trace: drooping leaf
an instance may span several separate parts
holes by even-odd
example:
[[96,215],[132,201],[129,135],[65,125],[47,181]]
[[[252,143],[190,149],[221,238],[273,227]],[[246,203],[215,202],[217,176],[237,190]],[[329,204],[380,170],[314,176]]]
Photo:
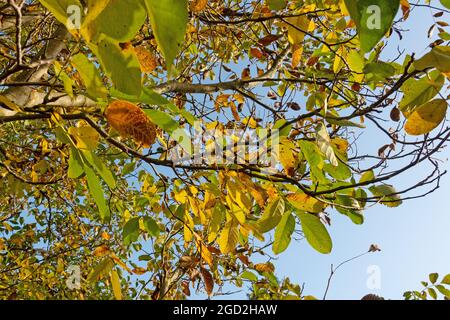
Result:
[[115,265],[113,260],[109,257],[107,257],[97,264],[89,274],[87,280],[89,283],[93,283],[98,281],[102,279],[108,275]]
[[188,18],[188,9],[187,0],[160,0],[156,1],[152,0],[144,0],[147,9],[151,24],[157,43],[165,58],[168,70],[170,70],[171,66],[179,51],[185,35]]
[[72,57],[71,61],[73,65],[77,70],[81,77],[86,88],[88,96],[94,99],[106,99],[107,95],[107,90],[104,85],[98,69],[95,66],[85,55],[80,53]]
[[124,245],[128,245],[138,240],[139,236],[139,218],[130,218],[124,226],[122,232],[123,241]]
[[116,300],[122,300],[123,296],[122,297],[122,292],[120,282],[120,278],[116,270],[112,270],[110,276],[111,280],[111,284],[113,289],[114,296]]
[[397,207],[401,205],[402,203],[401,197],[397,193],[397,192],[393,186],[389,185],[380,185],[378,186],[373,186],[369,188],[370,192],[376,197],[380,197],[381,199],[381,203],[389,207]]
[[428,53],[420,59],[414,62],[415,68],[419,70],[424,70],[428,68],[435,68],[444,73],[450,73],[450,47],[446,46],[436,46]]
[[72,179],[76,179],[83,175],[84,173],[84,168],[82,160],[79,153],[77,149],[73,147],[71,147],[69,159],[68,177]]
[[103,161],[92,152],[88,150],[81,150],[81,154],[82,156],[86,161],[86,163],[90,165],[106,183],[113,190],[116,186],[116,181],[114,176],[110,169],[103,163]]
[[88,13],[82,26],[81,31],[85,38],[90,42],[97,42],[102,34],[120,42],[126,42],[133,39],[144,23],[147,16],[145,9],[140,1],[132,0],[110,0],[96,1],[90,0],[88,3]]
[[88,187],[91,195],[97,205],[99,212],[101,220],[106,222],[110,220],[111,213],[108,205],[106,201],[102,186],[99,179],[93,170],[89,165],[85,165],[84,170],[86,174],[86,178],[88,183]]
[[[39,2],[51,12],[58,21],[70,29],[76,26],[71,26],[69,18],[69,12],[71,12],[70,7],[75,6],[71,8],[83,8],[78,0],[39,0]],[[80,14],[82,10],[80,9]]]
[[286,212],[283,216],[275,231],[273,247],[273,251],[275,254],[279,254],[287,249],[291,241],[291,236],[295,229],[295,220],[291,212]]
[[258,220],[257,225],[260,232],[264,233],[268,232],[276,227],[281,220],[283,215],[285,211],[285,202],[283,198],[279,197],[267,205],[267,206],[261,218]]
[[131,45],[122,46],[117,42],[109,37],[103,36],[95,49],[91,45],[91,48],[99,59],[102,67],[105,72],[111,79],[116,89],[124,93],[137,96],[141,95],[142,89],[142,80],[141,67],[135,51]]
[[157,237],[160,233],[161,231],[156,221],[151,217],[144,217],[143,220],[143,224],[145,229],[149,235],[153,237]]
[[352,19],[355,23],[357,27],[361,44],[361,49],[365,52],[370,52],[389,30],[400,7],[400,0],[345,0],[345,4]]
[[301,222],[303,232],[308,242],[314,249],[323,254],[329,254],[332,250],[332,241],[330,236],[326,228],[320,220],[319,218],[311,214],[299,212],[297,212]]
[[412,79],[407,80],[401,88],[401,91],[405,94],[401,102],[400,101],[399,109],[407,116],[413,112],[415,107],[422,105],[429,101],[439,93],[445,81],[445,77],[437,70],[434,70],[429,73],[418,80],[412,78]]
[[445,118],[447,107],[448,106],[446,101],[442,99],[439,99],[428,102],[421,106],[416,108],[413,113],[409,116],[405,125],[405,130],[408,134],[413,135],[421,135],[426,134],[430,132],[442,123]]
[[227,222],[221,232],[219,237],[218,242],[220,249],[223,254],[227,254],[232,252],[235,249],[238,242],[239,234],[237,223],[232,219]]

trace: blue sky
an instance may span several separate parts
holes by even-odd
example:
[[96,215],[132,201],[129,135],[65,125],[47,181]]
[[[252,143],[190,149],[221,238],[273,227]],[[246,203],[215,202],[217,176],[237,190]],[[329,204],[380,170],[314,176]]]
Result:
[[[446,175],[442,180],[440,189],[425,198],[405,202],[402,206],[393,209],[380,205],[368,209],[365,213],[365,223],[361,226],[354,225],[348,218],[335,212],[332,213],[332,225],[329,230],[333,240],[333,252],[329,255],[322,255],[313,250],[306,241],[292,242],[288,250],[281,254],[275,262],[277,276],[281,278],[288,276],[294,283],[305,284],[305,294],[322,298],[330,272],[330,264],[336,265],[367,250],[372,243],[377,243],[383,251],[367,255],[342,267],[334,276],[327,299],[359,299],[369,293],[375,293],[390,299],[401,299],[403,292],[421,288],[420,281],[427,280],[429,273],[437,272],[443,275],[450,273],[450,190],[450,176]],[[420,57],[428,51],[428,45],[433,41],[427,38],[427,32],[433,21],[432,13],[426,8],[417,8],[406,23],[402,23],[401,27],[407,31],[403,33],[404,39],[400,42],[394,34],[384,56],[388,58],[398,55],[397,48],[403,49],[408,53],[416,53],[416,57]],[[359,142],[360,152],[366,151],[374,154],[385,143],[391,143],[376,130],[367,130]],[[430,168],[425,165],[413,169],[396,179],[393,184],[399,188],[418,182],[419,178],[430,173]],[[380,289],[374,289],[367,286],[371,270],[378,270],[380,275]],[[450,155],[450,149],[445,150],[437,156],[443,161],[442,170],[450,169],[446,160]],[[242,292],[225,298],[245,298],[245,289]]]

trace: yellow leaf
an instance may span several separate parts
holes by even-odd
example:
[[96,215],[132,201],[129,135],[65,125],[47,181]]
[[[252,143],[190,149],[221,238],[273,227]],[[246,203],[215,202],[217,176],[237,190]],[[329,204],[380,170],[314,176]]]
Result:
[[307,31],[310,29],[310,21],[307,17],[306,15],[302,15],[302,16],[286,18],[288,31],[288,39],[290,43],[294,45],[299,44],[303,41]]
[[143,147],[147,148],[154,144],[156,137],[156,127],[149,119],[142,109],[135,105],[126,101],[114,101],[106,108],[105,115],[109,124],[123,136],[126,137],[132,137],[136,142],[141,143]]
[[419,107],[409,116],[405,125],[405,130],[408,134],[413,135],[420,135],[425,134],[430,132],[438,126],[444,119],[446,114],[447,108],[447,101],[440,99],[436,99],[425,104]]
[[95,150],[98,145],[100,136],[98,132],[93,128],[87,125],[82,124],[77,127],[73,127],[69,128],[68,132],[74,140],[76,144],[77,148],[84,150]]
[[334,62],[333,67],[333,71],[335,74],[339,73],[344,66],[345,64],[346,54],[347,52],[344,46],[340,46],[336,53]]
[[144,73],[151,73],[156,69],[158,65],[158,61],[154,55],[145,48],[141,46],[139,47],[135,47],[134,50],[139,61],[141,67],[141,71]]
[[218,240],[218,242],[220,249],[223,254],[227,254],[233,252],[235,249],[238,242],[239,234],[238,230],[238,226],[234,219],[230,219],[225,225],[222,231]]
[[298,45],[294,45],[293,49],[292,60],[292,66],[293,68],[297,68],[299,66],[303,52],[303,46],[301,46],[297,44]]
[[296,193],[294,194],[289,194],[287,197],[288,201],[296,208],[303,211],[315,213],[319,213],[323,211],[324,207],[324,204],[318,200],[304,193]]
[[118,274],[116,270],[112,270],[110,275],[111,281],[112,286],[114,295],[116,300],[122,300],[122,293],[120,283],[120,279]]
[[279,160],[284,169],[285,169],[286,175],[291,176],[295,175],[295,170],[298,157],[298,152],[295,150],[296,148],[295,144],[290,140],[284,137],[280,139],[279,154]]

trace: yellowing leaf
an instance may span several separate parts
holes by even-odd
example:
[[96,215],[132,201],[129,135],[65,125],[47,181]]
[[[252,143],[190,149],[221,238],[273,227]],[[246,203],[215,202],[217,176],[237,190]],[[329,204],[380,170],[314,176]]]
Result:
[[447,101],[440,99],[436,99],[425,104],[415,109],[415,111],[409,116],[405,125],[405,130],[408,134],[413,135],[422,135],[430,132],[438,126],[444,119],[446,114],[447,108]]
[[268,262],[269,263],[260,263],[255,265],[254,268],[257,271],[261,273],[267,272],[268,273],[273,273],[275,270],[274,266],[272,263]]
[[114,101],[106,108],[105,115],[109,124],[123,136],[126,137],[131,137],[138,143],[140,143],[147,148],[154,144],[156,137],[156,126],[152,123],[144,112],[137,106],[131,103],[124,101]]
[[96,256],[99,257],[104,256],[110,253],[109,247],[105,245],[103,245],[96,248],[93,253],[95,257]]
[[218,240],[218,242],[220,249],[223,254],[227,254],[230,253],[235,250],[236,246],[238,242],[239,235],[238,226],[234,219],[230,219],[225,225],[222,231]]
[[299,44],[303,41],[307,31],[308,31],[310,25],[310,21],[307,17],[306,15],[302,15],[297,17],[292,17],[286,18],[287,25],[288,31],[288,39],[290,43],[294,45]]
[[428,68],[433,67],[437,69],[443,73],[450,73],[450,47],[446,46],[436,46],[428,53],[420,59],[414,63],[415,68],[419,70],[424,70]]
[[75,141],[76,145],[79,149],[88,150],[93,150],[97,147],[99,140],[99,133],[93,128],[87,125],[81,125],[78,127],[73,127],[69,128],[68,132],[72,137]]
[[134,50],[139,61],[141,67],[141,71],[145,73],[151,73],[156,69],[158,65],[158,61],[156,57],[149,51],[145,48],[141,46],[139,47],[135,47]]
[[114,296],[116,300],[122,300],[122,293],[120,283],[120,279],[118,274],[116,270],[112,270],[110,275],[111,283],[113,290]]
[[297,68],[299,66],[303,52],[303,46],[301,46],[297,44],[298,45],[294,45],[293,49],[292,58],[292,66],[293,68]]
[[193,0],[190,4],[190,10],[195,13],[201,12],[202,11],[206,8],[208,1],[209,0]]
[[304,193],[296,193],[294,194],[289,194],[287,197],[288,201],[296,208],[300,210],[315,213],[319,213],[323,211],[324,209],[324,204],[318,200]]

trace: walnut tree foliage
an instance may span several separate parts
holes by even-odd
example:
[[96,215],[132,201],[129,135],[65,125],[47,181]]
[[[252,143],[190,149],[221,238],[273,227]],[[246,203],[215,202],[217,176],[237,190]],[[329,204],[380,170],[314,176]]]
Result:
[[[252,299],[310,299],[299,286],[277,276],[272,261],[295,241],[306,241],[323,255],[332,252],[332,239],[329,234],[335,214],[348,216],[348,223],[363,224],[365,208],[376,206],[399,207],[403,201],[424,196],[437,189],[442,173],[438,156],[450,137],[450,129],[446,121],[450,51],[446,19],[450,11],[450,1],[331,0],[1,0],[0,11],[0,297],[7,299],[182,299],[194,294],[219,295],[243,287]],[[188,133],[193,131],[196,123],[219,134],[236,128],[235,144],[242,140],[237,133],[250,129],[258,133],[279,130],[279,146],[275,171],[253,163],[215,163],[210,159],[175,161],[169,156],[175,147],[190,145]],[[423,52],[412,55],[402,54],[408,47],[402,40],[404,22],[413,15],[433,14],[435,23],[428,30],[412,30],[430,36]],[[418,165],[429,171],[424,177],[415,174]],[[398,47],[397,55],[386,54],[386,47]],[[405,175],[412,185],[395,185]],[[359,141],[370,134],[371,146]],[[215,143],[212,136],[202,142],[207,146]],[[407,298],[421,297],[421,292],[412,293]]]

